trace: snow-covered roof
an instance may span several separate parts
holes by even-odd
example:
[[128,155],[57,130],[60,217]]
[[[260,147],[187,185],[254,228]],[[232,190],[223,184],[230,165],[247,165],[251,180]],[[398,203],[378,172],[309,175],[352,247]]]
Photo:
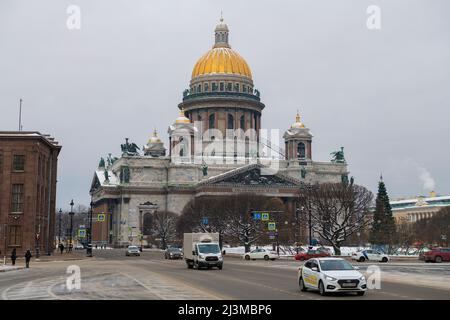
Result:
[[109,182],[106,183],[105,180],[105,173],[104,175],[105,170],[96,170],[96,175],[101,185],[101,186],[114,185],[118,185],[120,182],[118,177],[110,170],[108,170]]

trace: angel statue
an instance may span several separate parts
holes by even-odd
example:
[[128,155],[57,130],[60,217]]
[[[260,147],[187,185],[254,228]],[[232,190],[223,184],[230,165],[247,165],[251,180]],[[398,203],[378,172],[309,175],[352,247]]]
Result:
[[121,144],[121,149],[123,154],[126,155],[132,156],[139,155],[138,149],[139,150],[141,149],[134,143],[129,143],[128,140],[130,139],[126,138],[125,137],[126,142],[125,144]]
[[341,150],[330,153],[332,156],[331,162],[338,163],[345,163],[344,151],[344,147],[341,147]]

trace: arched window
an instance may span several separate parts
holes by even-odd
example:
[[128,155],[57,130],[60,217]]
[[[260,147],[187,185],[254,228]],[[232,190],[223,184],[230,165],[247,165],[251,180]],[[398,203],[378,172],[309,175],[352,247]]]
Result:
[[143,235],[152,235],[152,220],[153,222],[152,214],[150,213],[146,213],[143,218]]
[[215,127],[215,114],[211,114],[209,117],[209,129],[214,129]]
[[240,128],[245,131],[245,117],[243,114],[240,119]]
[[201,84],[199,84],[197,90],[198,93],[202,92],[201,91]]
[[297,150],[297,157],[301,159],[307,158],[306,157],[306,151],[305,144],[303,142],[299,142],[301,143],[298,143]]
[[228,115],[228,122],[227,129],[234,129],[234,119],[233,115],[229,114]]

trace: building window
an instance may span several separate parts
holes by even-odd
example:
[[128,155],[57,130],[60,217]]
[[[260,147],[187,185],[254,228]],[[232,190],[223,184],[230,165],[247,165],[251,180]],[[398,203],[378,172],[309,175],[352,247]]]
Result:
[[231,92],[232,90],[232,83],[227,83],[227,91]]
[[214,129],[215,127],[215,114],[211,114],[209,117],[209,129]]
[[245,131],[245,117],[243,114],[240,119],[240,128]]
[[217,83],[213,82],[212,85],[212,89],[213,93],[215,91],[217,91]]
[[13,213],[22,213],[23,211],[23,199],[24,185],[22,184],[13,184],[12,187],[11,211]]
[[305,144],[303,142],[299,142],[301,143],[298,143],[297,150],[297,157],[301,159],[305,158],[306,157]]
[[222,82],[220,82],[220,91],[224,91],[224,83]]
[[246,93],[247,91],[247,86],[246,85],[242,85],[242,92]]
[[3,156],[1,152],[0,154],[0,175],[2,173],[3,163]]
[[23,155],[14,155],[13,160],[13,170],[16,171],[24,171],[25,163],[25,156]]
[[229,114],[228,115],[228,124],[227,129],[234,129],[234,119],[233,115]]
[[234,91],[237,92],[239,92],[239,83],[235,83],[234,87]]
[[22,234],[21,226],[13,225],[11,226],[9,226],[9,240],[8,242],[9,246],[21,246]]
[[204,83],[204,92],[208,92],[209,88],[208,83]]

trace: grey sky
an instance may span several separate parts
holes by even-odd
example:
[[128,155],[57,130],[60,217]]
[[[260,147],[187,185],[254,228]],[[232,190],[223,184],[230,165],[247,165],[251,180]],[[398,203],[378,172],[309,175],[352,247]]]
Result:
[[[77,203],[89,204],[89,186],[100,157],[110,152],[117,156],[126,136],[142,147],[155,126],[167,143],[167,128],[178,115],[178,106],[196,60],[212,46],[214,28],[222,10],[230,31],[231,46],[249,62],[255,84],[266,106],[262,116],[263,127],[285,129],[294,121],[296,109],[300,109],[303,121],[313,132],[313,159],[327,161],[330,152],[344,146],[351,173],[359,183],[376,192],[378,177],[382,171],[391,197],[426,193],[423,181],[428,173],[434,179],[436,192],[450,195],[450,149],[446,147],[450,134],[449,122],[450,116],[450,2],[446,0],[340,0],[318,1],[230,0],[226,1],[184,0],[175,1],[121,0],[24,1],[18,0],[0,0],[0,130],[16,130],[19,98],[24,98],[23,130],[37,130],[54,135],[64,145],[59,160],[57,207],[67,208],[71,198]],[[368,30],[366,9],[372,3],[381,7],[382,29],[378,31]],[[81,30],[69,31],[66,26],[67,7],[73,3],[81,8]]]

